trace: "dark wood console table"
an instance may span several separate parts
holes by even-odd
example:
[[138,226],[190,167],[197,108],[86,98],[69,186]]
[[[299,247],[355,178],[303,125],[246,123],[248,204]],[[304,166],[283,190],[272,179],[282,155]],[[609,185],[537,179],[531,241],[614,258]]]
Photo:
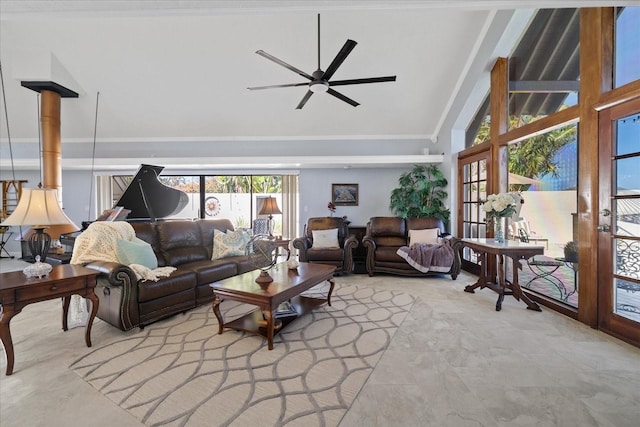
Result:
[[[544,253],[544,246],[510,240],[506,240],[502,243],[496,243],[493,239],[479,238],[465,238],[461,240],[463,246],[468,247],[479,254],[481,267],[478,280],[475,284],[466,286],[464,292],[474,293],[476,288],[488,287],[499,294],[495,310],[500,312],[504,295],[512,295],[518,300],[522,300],[530,310],[541,311],[539,305],[531,300],[522,291],[518,281],[518,272],[522,267],[520,260],[527,259]],[[489,277],[487,262],[489,254],[497,258],[497,277]],[[510,283],[505,276],[505,257],[512,258],[513,278]]]
[[76,294],[90,299],[92,303],[92,309],[86,326],[85,339],[87,347],[91,347],[91,327],[98,310],[99,301],[94,292],[99,272],[77,265],[64,264],[54,266],[48,276],[40,279],[36,278],[27,278],[20,270],[0,274],[0,303],[2,307],[2,315],[0,319],[0,337],[5,349],[7,361],[6,375],[12,375],[14,364],[14,352],[12,339],[10,331],[10,320],[29,304],[63,297],[63,311],[62,324],[64,332],[68,330],[67,317],[71,295]]

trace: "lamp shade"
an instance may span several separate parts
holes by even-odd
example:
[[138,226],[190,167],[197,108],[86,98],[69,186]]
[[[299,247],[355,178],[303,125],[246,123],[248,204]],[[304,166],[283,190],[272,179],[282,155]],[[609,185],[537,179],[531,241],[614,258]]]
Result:
[[265,198],[264,203],[260,212],[258,213],[261,215],[267,215],[280,214],[282,213],[279,208],[275,197],[269,197]]
[[16,208],[7,219],[0,224],[2,226],[42,226],[68,224],[75,225],[66,215],[61,208],[57,198],[57,191],[54,189],[36,188],[38,189],[23,189],[21,197]]

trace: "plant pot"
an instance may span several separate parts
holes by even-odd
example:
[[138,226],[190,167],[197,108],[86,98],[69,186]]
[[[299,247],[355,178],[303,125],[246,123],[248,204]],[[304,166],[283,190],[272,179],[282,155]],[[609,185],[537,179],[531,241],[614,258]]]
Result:
[[578,255],[577,251],[570,249],[565,248],[564,251],[564,257],[566,262],[578,263]]

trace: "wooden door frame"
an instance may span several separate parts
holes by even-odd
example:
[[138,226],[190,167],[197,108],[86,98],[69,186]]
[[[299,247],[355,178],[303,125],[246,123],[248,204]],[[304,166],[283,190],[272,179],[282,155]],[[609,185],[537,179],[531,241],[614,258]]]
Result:
[[[598,237],[598,258],[606,261],[600,263],[598,274],[598,329],[640,347],[640,326],[637,322],[618,315],[612,312],[614,301],[612,281],[613,277],[613,265],[608,261],[613,259],[614,253],[612,242],[612,232],[599,232]],[[611,124],[616,120],[640,112],[640,96],[599,111],[599,175],[602,182],[609,182],[599,186],[599,218],[600,224],[606,224],[613,228],[614,215],[603,215],[605,209],[613,210],[611,206],[612,196],[615,192],[613,188],[612,152],[614,145],[616,128]]]

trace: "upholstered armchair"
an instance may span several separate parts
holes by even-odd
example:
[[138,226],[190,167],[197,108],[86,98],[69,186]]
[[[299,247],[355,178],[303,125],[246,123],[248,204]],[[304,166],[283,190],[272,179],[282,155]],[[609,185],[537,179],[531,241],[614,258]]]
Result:
[[358,246],[358,242],[354,235],[349,235],[348,225],[341,217],[316,217],[314,218],[309,218],[305,227],[305,231],[304,236],[294,239],[293,244],[293,248],[298,249],[299,261],[304,262],[328,264],[336,266],[336,273],[348,273],[352,272],[354,267],[352,254],[352,250]]

